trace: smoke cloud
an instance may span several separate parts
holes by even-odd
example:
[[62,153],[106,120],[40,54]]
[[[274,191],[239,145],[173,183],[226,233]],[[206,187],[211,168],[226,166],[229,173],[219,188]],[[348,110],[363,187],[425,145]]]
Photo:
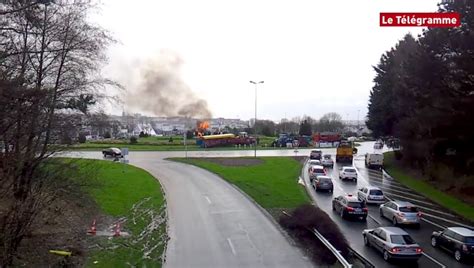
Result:
[[126,105],[130,108],[135,108],[145,112],[153,113],[156,116],[182,116],[196,118],[211,118],[212,115],[208,107],[207,101],[197,96],[186,83],[182,80],[180,71],[183,61],[177,54],[169,51],[162,51],[155,59],[141,66],[138,77],[138,81],[131,92],[127,93],[125,100]]

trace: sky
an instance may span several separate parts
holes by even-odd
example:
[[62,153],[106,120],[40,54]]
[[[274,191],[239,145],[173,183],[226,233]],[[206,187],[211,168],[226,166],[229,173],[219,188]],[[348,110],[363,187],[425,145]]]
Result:
[[[369,96],[375,74],[371,66],[377,64],[382,54],[393,46],[408,32],[416,36],[423,30],[419,27],[379,27],[379,12],[433,12],[437,10],[437,0],[360,0],[302,1],[260,0],[218,1],[202,0],[198,1],[124,0],[102,0],[100,13],[93,19],[110,31],[119,42],[108,48],[109,62],[102,71],[106,76],[124,85],[126,92],[123,96],[138,94],[141,83],[141,69],[146,63],[163,60],[163,53],[171,52],[183,61],[176,74],[198,97],[206,100],[213,117],[238,118],[247,120],[254,117],[254,86],[249,80],[264,80],[264,84],[258,85],[257,118],[275,120],[306,115],[318,118],[327,112],[337,112],[345,119],[352,120],[363,119],[366,115]],[[159,116],[135,106],[130,108],[125,101],[123,105],[107,105],[106,111],[116,114],[126,111]]]

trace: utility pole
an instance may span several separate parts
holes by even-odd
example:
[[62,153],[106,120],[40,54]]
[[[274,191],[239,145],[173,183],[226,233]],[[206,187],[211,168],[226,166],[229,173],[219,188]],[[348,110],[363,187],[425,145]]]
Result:
[[254,153],[254,157],[256,157],[257,147],[257,127],[256,129],[257,123],[257,88],[258,84],[263,84],[264,82],[265,81],[254,82],[256,81],[251,81],[249,82],[255,85],[255,109],[254,126],[255,142]]

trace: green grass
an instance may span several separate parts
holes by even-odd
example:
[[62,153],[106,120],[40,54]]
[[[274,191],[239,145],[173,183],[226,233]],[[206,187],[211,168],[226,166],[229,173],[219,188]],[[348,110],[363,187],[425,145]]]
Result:
[[396,164],[393,152],[384,153],[384,166],[386,171],[395,179],[406,186],[418,192],[442,206],[456,213],[473,222],[474,222],[474,208],[453,196],[439,190],[423,179],[419,179],[412,176],[403,168]]
[[[100,244],[104,249],[100,250],[96,249],[89,252],[87,264],[88,267],[129,267],[128,263],[140,267],[161,267],[161,258],[167,241],[165,220],[155,228],[150,228],[153,219],[158,219],[165,216],[164,207],[165,200],[160,185],[156,179],[147,172],[139,168],[124,164],[99,160],[75,160],[80,166],[79,172],[84,171],[96,170],[96,178],[91,180],[90,186],[85,187],[104,213],[118,218],[127,217],[123,230],[131,233],[131,236],[116,238],[110,240],[105,237],[93,237],[95,243]],[[150,259],[143,259],[144,252],[142,248],[160,244],[159,246],[150,252]],[[135,241],[145,229],[150,232],[139,241]],[[95,265],[94,261],[99,261]]]
[[298,184],[297,180],[302,168],[301,164],[292,158],[288,157],[260,157],[263,163],[251,166],[225,166],[202,159],[190,158],[186,159],[182,158],[173,158],[172,160],[195,165],[208,170],[220,176],[229,182],[234,184],[246,193],[264,208],[269,210],[276,209],[291,209],[310,202],[309,198],[304,187]]

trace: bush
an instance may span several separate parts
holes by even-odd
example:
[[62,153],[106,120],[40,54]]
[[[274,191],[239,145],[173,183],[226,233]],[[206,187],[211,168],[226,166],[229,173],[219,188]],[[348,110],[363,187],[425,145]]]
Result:
[[104,133],[104,138],[107,139],[111,138],[111,133],[108,131]]
[[82,133],[80,134],[79,134],[78,138],[78,142],[81,143],[85,143],[86,141],[86,135]]
[[136,144],[138,142],[137,137],[133,136],[130,138],[130,144]]
[[295,237],[309,252],[308,253],[315,262],[324,264],[331,265],[337,262],[337,258],[332,253],[314,234],[311,230],[316,229],[337,249],[338,249],[345,258],[349,258],[349,244],[337,226],[324,211],[319,208],[312,205],[302,205],[290,213],[291,216],[282,215],[279,221],[282,226],[289,231],[291,235]]

